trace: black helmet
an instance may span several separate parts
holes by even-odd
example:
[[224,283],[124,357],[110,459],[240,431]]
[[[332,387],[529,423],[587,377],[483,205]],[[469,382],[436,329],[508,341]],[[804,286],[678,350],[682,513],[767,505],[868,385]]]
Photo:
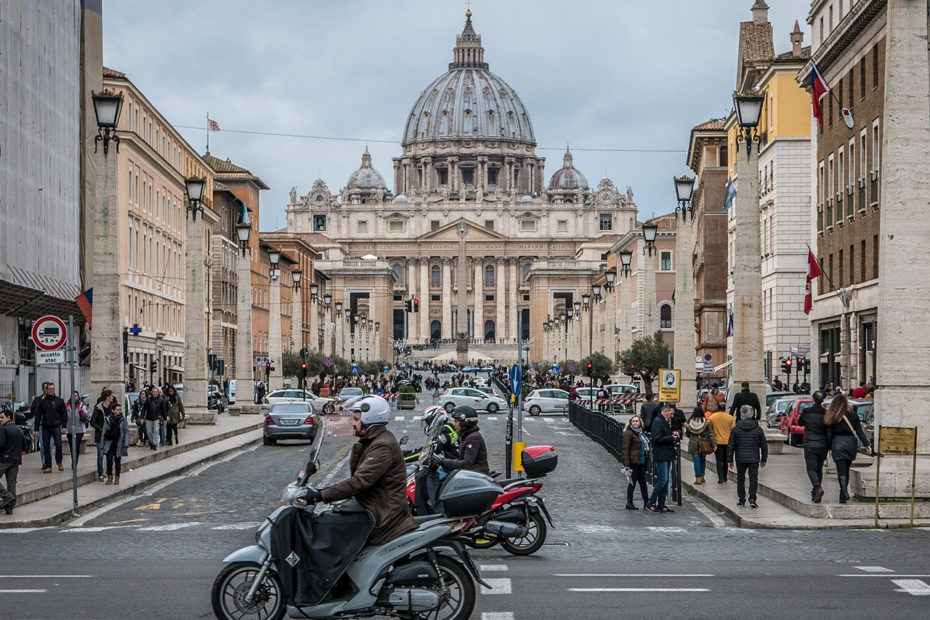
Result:
[[452,419],[459,421],[463,429],[477,424],[478,420],[478,415],[476,411],[473,407],[466,405],[457,405],[451,415]]

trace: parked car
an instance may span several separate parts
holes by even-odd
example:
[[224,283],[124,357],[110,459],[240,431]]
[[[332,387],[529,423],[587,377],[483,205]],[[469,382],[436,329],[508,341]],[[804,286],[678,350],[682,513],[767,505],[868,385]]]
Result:
[[536,416],[542,413],[556,413],[563,414],[567,413],[569,393],[563,390],[557,389],[541,389],[530,392],[523,404],[523,409],[531,415]]
[[312,405],[313,411],[320,412],[324,414],[332,414],[335,410],[335,406],[334,399],[330,398],[320,397],[309,391],[287,389],[289,390],[278,390],[270,393],[263,398],[263,408],[268,408],[267,406],[279,403],[292,402],[307,402]]
[[212,384],[208,384],[207,389],[207,409],[215,409],[221,414],[225,409],[225,404],[222,391],[219,386]]
[[337,393],[336,405],[342,408],[346,408],[347,407],[357,400],[365,396],[365,391],[358,387],[344,387]]
[[318,429],[317,419],[314,415],[312,406],[309,402],[292,401],[288,402],[279,402],[271,405],[269,410],[265,412],[265,423],[263,429],[263,445],[275,445],[279,439],[299,439],[314,440]]
[[791,399],[779,424],[779,428],[786,438],[786,443],[793,446],[799,447],[803,445],[804,427],[799,425],[799,418],[801,413],[813,404],[812,398],[808,395],[804,395],[799,398]]
[[768,406],[765,413],[766,419],[766,423],[769,428],[780,428],[780,424],[785,413],[793,401],[808,395],[799,395],[793,394],[774,399]]
[[497,413],[499,410],[507,407],[507,403],[502,398],[489,394],[477,389],[461,387],[459,388],[451,388],[445,391],[439,398],[439,402],[448,412],[452,412],[457,405],[467,405],[472,407],[476,410],[485,410],[490,414]]

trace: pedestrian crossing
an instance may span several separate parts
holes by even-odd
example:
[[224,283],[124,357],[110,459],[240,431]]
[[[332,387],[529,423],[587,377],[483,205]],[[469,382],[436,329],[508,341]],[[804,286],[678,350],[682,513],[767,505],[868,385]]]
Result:
[[[557,415],[551,416],[531,416],[527,414],[523,416],[523,424],[540,424],[548,426],[572,425],[566,416]],[[399,414],[395,414],[393,418],[393,422],[417,422],[422,419],[422,415],[418,414],[411,415]],[[505,421],[509,418],[506,413],[503,415],[491,415],[479,414],[479,423],[484,421],[493,422]],[[516,414],[514,417],[516,421]]]

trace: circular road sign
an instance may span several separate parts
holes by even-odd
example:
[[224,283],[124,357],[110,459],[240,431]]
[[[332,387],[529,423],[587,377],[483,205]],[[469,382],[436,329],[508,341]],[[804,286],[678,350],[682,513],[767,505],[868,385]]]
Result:
[[576,363],[572,361],[567,364],[567,370],[572,373],[576,371],[577,367]]
[[45,315],[34,322],[32,329],[32,337],[35,344],[39,349],[50,351],[59,349],[65,342],[67,335],[67,330],[65,324],[60,318],[50,315]]
[[325,367],[330,367],[334,364],[332,357],[326,357],[323,362]]

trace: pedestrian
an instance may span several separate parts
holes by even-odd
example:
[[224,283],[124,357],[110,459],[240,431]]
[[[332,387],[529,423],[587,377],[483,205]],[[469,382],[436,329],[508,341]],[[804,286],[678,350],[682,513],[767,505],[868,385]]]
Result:
[[867,396],[868,392],[866,386],[866,381],[860,381],[857,387],[853,389],[850,396],[854,399],[863,399]]
[[650,444],[649,439],[644,430],[642,420],[637,414],[630,418],[629,424],[622,434],[621,441],[621,462],[626,471],[626,476],[628,480],[626,509],[631,510],[638,509],[632,501],[637,483],[639,484],[644,507],[648,505],[648,494],[645,477],[646,467],[650,450]]
[[653,418],[658,405],[655,394],[648,394],[640,409],[640,416],[646,433],[651,433]]
[[822,391],[818,390],[812,394],[813,403],[804,409],[799,417],[798,425],[804,428],[804,438],[803,445],[806,470],[812,486],[811,496],[813,503],[820,503],[823,496],[822,479],[823,467],[829,448],[825,418],[826,412],[822,404],[825,396]]
[[740,409],[740,420],[731,432],[728,447],[728,463],[730,468],[736,463],[737,480],[738,506],[744,506],[746,502],[745,478],[748,471],[749,477],[749,493],[748,497],[751,508],[757,508],[757,492],[759,467],[764,468],[767,462],[768,450],[766,437],[762,429],[754,418],[754,408],[749,404],[743,404]]
[[692,457],[695,475],[695,485],[705,484],[705,477],[706,455],[714,453],[717,445],[714,433],[707,420],[701,407],[695,407],[684,428],[689,439],[688,450]]
[[761,416],[761,408],[759,399],[757,395],[749,390],[750,384],[744,381],[741,385],[742,390],[734,396],[734,400],[729,409],[730,414],[735,417],[738,415],[742,420],[741,407],[744,405],[750,405],[754,410],[754,419],[759,420]]
[[74,391],[71,399],[66,405],[68,413],[67,418],[67,440],[71,450],[72,456],[72,465],[76,468],[79,457],[80,449],[86,429],[86,425],[90,420],[90,415],[85,404],[84,404],[78,391]]
[[178,431],[178,424],[186,417],[183,403],[174,386],[170,386],[166,389],[169,408],[169,415],[167,423],[167,445],[172,445],[172,434],[174,435],[174,444],[179,444]]
[[0,414],[0,477],[6,476],[6,488],[0,482],[0,505],[8,515],[12,514],[16,499],[16,486],[19,467],[22,462],[22,456],[25,440],[23,432],[13,421],[13,412],[5,408]]
[[847,398],[840,394],[834,397],[824,417],[824,422],[831,456],[836,466],[837,477],[840,488],[839,502],[846,504],[849,498],[848,491],[849,470],[858,453],[858,446],[857,437],[865,447],[868,455],[872,456],[872,448],[867,437],[863,431],[858,416],[851,411]]
[[141,390],[137,399],[132,405],[131,416],[131,421],[136,424],[138,433],[138,446],[142,447],[146,445],[148,437],[147,436],[144,414],[144,408],[148,395],[148,390]]
[[703,405],[703,409],[707,417],[716,412],[725,409],[723,402],[723,394],[720,392],[718,383],[714,383],[710,391],[706,395]]
[[144,415],[146,430],[149,440],[150,450],[157,450],[161,435],[160,431],[161,421],[163,418],[163,406],[160,397],[160,391],[158,387],[153,387],[150,391],[150,395],[145,404],[144,409]]
[[106,418],[112,413],[111,409],[114,398],[110,389],[104,386],[91,415],[90,425],[94,430],[94,437],[97,454],[97,472],[99,481],[104,481],[103,472],[104,453],[103,448],[103,429]]
[[728,475],[727,465],[728,457],[728,445],[731,432],[735,425],[735,420],[724,408],[708,416],[708,422],[713,432],[716,445],[715,456],[715,462],[718,479],[718,484],[726,484]]
[[653,512],[670,513],[674,511],[665,505],[669,482],[669,475],[671,463],[675,453],[675,443],[680,437],[679,433],[671,431],[670,422],[674,415],[674,407],[667,403],[658,416],[653,420],[651,432],[651,442],[653,461],[656,474],[656,479],[652,493],[648,501],[647,509]]
[[46,462],[45,450],[41,449],[41,439],[42,435],[39,423],[39,406],[47,391],[48,382],[42,382],[40,393],[36,395],[31,404],[29,417],[33,420],[33,428],[38,431],[35,435],[36,439],[39,439],[39,449],[41,460],[41,464],[43,471],[47,467],[51,468],[51,464]]
[[64,471],[61,434],[62,436],[62,427],[67,423],[67,412],[64,401],[55,394],[55,386],[54,382],[47,382],[44,396],[40,399],[37,406],[38,412],[35,423],[40,426],[40,441],[42,446],[44,473],[51,473],[51,441],[55,446],[55,461],[59,471]]
[[[111,415],[105,420],[103,434],[104,451],[106,455],[106,485],[120,485],[121,463],[121,458],[128,455],[128,449],[130,438],[128,420],[123,416],[122,405],[115,404]],[[115,479],[114,476],[114,462],[115,464]]]

